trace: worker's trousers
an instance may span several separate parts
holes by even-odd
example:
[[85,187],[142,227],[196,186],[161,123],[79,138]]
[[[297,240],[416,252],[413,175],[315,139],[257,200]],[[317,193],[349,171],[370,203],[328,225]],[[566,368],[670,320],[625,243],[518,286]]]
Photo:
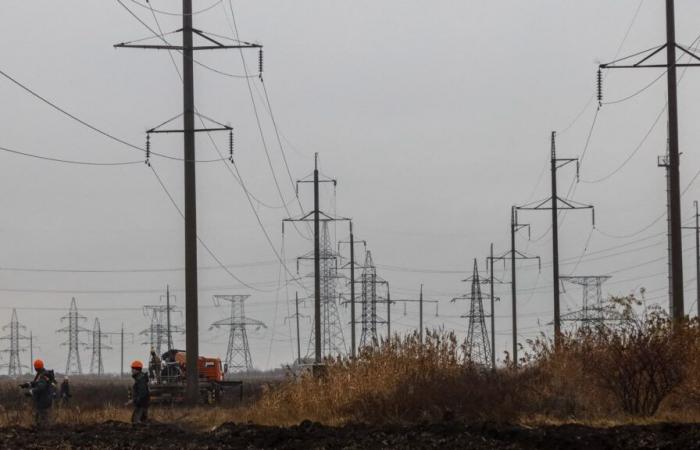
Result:
[[148,407],[138,407],[138,406],[134,408],[134,409],[131,420],[133,424],[142,423],[146,423],[148,420]]
[[49,424],[49,409],[34,409],[34,423],[37,428],[46,428]]

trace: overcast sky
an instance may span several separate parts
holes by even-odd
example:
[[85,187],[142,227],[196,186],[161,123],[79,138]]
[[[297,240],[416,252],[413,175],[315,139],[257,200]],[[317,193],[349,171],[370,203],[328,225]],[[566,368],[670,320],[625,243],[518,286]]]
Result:
[[[492,241],[498,255],[509,249],[509,207],[548,197],[550,132],[557,129],[559,156],[583,157],[580,183],[572,186],[574,166],[559,171],[559,191],[596,208],[596,229],[592,231],[589,211],[566,214],[559,234],[562,275],[613,275],[604,286],[605,295],[625,295],[644,286],[649,303],[667,304],[664,173],[655,159],[666,151],[665,77],[628,101],[604,105],[596,116],[595,77],[597,64],[664,43],[664,2],[631,0],[545,1],[259,1],[232,1],[241,39],[265,44],[265,83],[293,181],[312,171],[314,151],[319,153],[322,173],[338,180],[337,193],[326,186],[322,191],[324,209],[354,219],[356,238],[367,240],[380,275],[391,283],[393,298],[415,298],[423,282],[427,298],[440,300],[439,317],[427,306],[427,327],[444,327],[465,335],[467,304],[448,301],[466,292],[474,257],[482,270]],[[89,327],[98,316],[105,331],[139,332],[149,324],[140,306],[158,303],[167,284],[184,306],[183,221],[146,164],[118,166],[69,165],[0,152],[0,323],[9,323],[12,307],[36,338],[35,355],[63,371],[66,357],[60,320],[74,295]],[[252,206],[224,161],[197,164],[199,236],[232,273],[257,290],[238,283],[200,246],[199,255],[201,354],[225,356],[226,333],[207,329],[229,311],[213,307],[213,294],[250,294],[245,311],[269,327],[249,333],[252,355],[257,368],[274,368],[295,358],[295,334],[290,321],[295,290],[258,225],[254,209],[290,271],[296,273],[295,257],[311,250],[310,243],[289,227],[282,242],[281,219],[300,213],[258,78],[249,80],[270,159],[266,156],[246,80],[195,67],[196,106],[201,113],[236,129],[235,159],[242,178],[255,199]],[[115,43],[152,36],[117,0],[5,1],[0,19],[0,69],[85,121],[135,145],[144,146],[146,130],[182,112],[181,82],[167,52],[112,48]],[[140,161],[143,154],[74,122],[1,77],[0,142],[1,147],[55,158],[99,162]],[[550,330],[552,307],[550,214],[523,211],[521,220],[532,225],[531,241],[523,230],[517,237],[520,250],[543,258],[541,274],[534,262],[522,263],[518,275],[521,341]],[[684,190],[700,167],[700,156],[692,150],[700,138],[695,122],[699,74],[691,68],[679,84],[681,186]],[[658,69],[612,71],[605,76],[604,101],[614,102],[637,92],[662,74]],[[233,36],[228,0],[195,0],[195,10],[216,6],[194,17],[194,27],[223,36]],[[499,359],[510,346],[510,287],[497,285],[496,343]],[[182,162],[153,157],[151,165],[180,206],[183,198]],[[691,19],[700,13],[698,1],[677,0],[677,42],[690,46],[700,32]],[[234,76],[245,73],[239,51],[198,53],[199,62]],[[131,0],[121,1],[149,27],[169,32],[182,26],[179,16],[152,12]],[[697,313],[692,230],[684,236],[686,311]],[[417,306],[393,307],[394,330],[404,333],[417,325]],[[155,136],[152,151],[182,157],[182,136]],[[698,181],[682,196],[684,221],[691,220],[700,185]],[[198,159],[219,159],[211,141],[204,133],[197,138]],[[580,307],[581,290],[569,285],[562,297],[564,312]],[[127,360],[146,356],[145,335],[127,341]],[[119,370],[118,339],[111,340],[115,350],[105,350],[105,370]],[[151,0],[154,9],[178,13],[176,0]],[[298,194],[303,207],[311,208],[311,188],[305,184]],[[225,157],[229,143],[226,134],[210,135]],[[257,51],[247,51],[248,72],[257,74]],[[348,238],[345,223],[333,230],[338,240]],[[311,323],[302,321],[303,352]],[[507,282],[511,274],[498,264],[496,274]],[[90,352],[82,349],[83,370],[89,368]],[[284,200],[274,185],[272,167]],[[301,306],[310,315],[312,304]]]

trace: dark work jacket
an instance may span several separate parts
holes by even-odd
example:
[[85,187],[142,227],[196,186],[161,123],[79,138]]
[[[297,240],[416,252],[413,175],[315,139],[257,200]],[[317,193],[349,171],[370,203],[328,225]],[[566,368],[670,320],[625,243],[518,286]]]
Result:
[[64,380],[61,384],[60,387],[60,397],[63,398],[69,398],[71,397],[70,390],[70,386],[68,382]]
[[137,407],[148,407],[150,399],[150,394],[148,384],[148,375],[144,372],[140,372],[133,376],[134,380],[134,384],[132,390],[132,396],[133,404]]
[[51,382],[48,375],[44,370],[40,370],[31,384],[31,388],[30,393],[31,393],[35,408],[43,410],[48,409],[52,406],[53,395]]

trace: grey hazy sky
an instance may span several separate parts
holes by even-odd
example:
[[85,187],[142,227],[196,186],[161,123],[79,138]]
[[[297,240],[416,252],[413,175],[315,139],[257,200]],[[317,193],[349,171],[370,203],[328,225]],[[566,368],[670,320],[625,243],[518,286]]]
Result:
[[[339,180],[335,201],[331,189],[323,191],[324,207],[354,219],[358,239],[366,239],[382,276],[391,283],[394,297],[413,297],[424,282],[427,297],[441,300],[440,317],[428,316],[426,324],[466,332],[465,304],[450,304],[448,299],[467,291],[463,280],[477,257],[482,268],[491,241],[499,254],[508,248],[509,207],[549,195],[547,164],[550,130],[560,130],[559,151],[562,157],[581,156],[593,120],[596,64],[620,56],[661,44],[665,39],[663,1],[645,0],[625,40],[640,0],[534,1],[237,1],[233,2],[242,39],[265,44],[265,81],[294,180],[311,171],[314,151],[320,153],[322,172]],[[72,273],[20,272],[7,269],[178,269],[183,263],[183,223],[149,168],[142,164],[120,167],[67,166],[4,153],[0,153],[0,323],[8,323],[12,307],[18,307],[19,319],[33,331],[47,364],[60,370],[66,366],[59,319],[75,295],[89,326],[97,315],[106,331],[116,331],[122,322],[131,333],[146,328],[148,321],[137,307],[157,302],[167,283],[184,304],[182,270],[144,273]],[[181,112],[180,82],[166,52],[112,49],[114,43],[150,36],[148,31],[114,0],[4,1],[0,24],[1,69],[83,119],[134,144],[144,145],[145,130]],[[666,102],[664,77],[640,95],[600,109],[573,195],[576,200],[595,204],[598,230],[592,232],[587,212],[566,214],[560,233],[563,274],[612,274],[604,292],[623,295],[644,285],[650,302],[666,304],[665,219],[653,223],[665,210],[665,181],[655,157],[665,152],[665,114],[632,158],[609,179],[591,184],[619,168],[644,138]],[[292,359],[294,333],[285,317],[291,312],[294,287],[284,288],[286,277],[265,239],[241,189],[221,162],[198,165],[199,234],[236,275],[268,293],[241,287],[199,248],[202,354],[225,354],[225,334],[207,328],[227,311],[213,308],[212,294],[248,293],[247,314],[267,322],[269,329],[249,334],[255,366],[269,369]],[[0,78],[0,146],[51,157],[107,162],[140,160],[143,155],[67,119],[6,80]],[[245,79],[224,76],[196,67],[196,104],[201,113],[236,127],[236,160],[243,177],[252,194],[274,207],[281,205],[261,142]],[[520,218],[532,224],[532,241],[523,233],[518,236],[521,249],[544,258],[542,274],[529,262],[519,272],[522,340],[548,330],[552,315],[551,246],[547,213],[523,213]],[[700,139],[700,129],[694,126],[699,73],[691,68],[680,84],[681,184],[684,189],[700,166],[700,157],[691,149]],[[256,78],[251,81],[273,167],[286,201],[292,200],[293,191]],[[659,70],[613,71],[605,79],[605,101],[625,98],[660,76]],[[677,0],[677,41],[689,45],[697,36],[698,1]],[[225,36],[232,35],[226,1],[195,17],[195,27]],[[497,289],[503,299],[496,305],[498,352],[510,347],[510,298],[507,285]],[[182,163],[154,157],[153,165],[178,202],[182,201]],[[233,51],[199,54],[200,61],[232,74],[244,73],[239,53]],[[278,252],[282,252],[281,222],[287,212],[255,205]],[[693,241],[685,235],[686,307],[695,312]],[[395,330],[404,332],[417,324],[416,306],[411,304],[405,317],[402,306],[394,307]],[[288,260],[309,250],[307,242],[289,230],[282,250]],[[181,137],[155,137],[152,150],[181,157]],[[700,186],[697,182],[683,195],[684,219],[690,219]],[[150,12],[130,0],[123,2],[150,26],[156,27]],[[209,139],[198,136],[198,157],[217,157]],[[563,311],[577,307],[581,291],[567,287]],[[157,14],[164,31],[180,28],[179,17]],[[127,359],[146,356],[141,336],[127,350]],[[178,12],[181,3],[174,0],[151,0],[155,8]],[[560,172],[560,190],[566,193],[575,173],[571,167]],[[106,371],[118,370],[118,351],[106,351]],[[250,71],[256,71],[257,53],[251,51],[246,58]],[[308,209],[311,191],[302,189],[300,198]],[[213,135],[218,146],[225,152],[227,137]],[[338,224],[337,238],[346,239],[346,226]],[[217,1],[196,0],[195,10]],[[89,351],[82,351],[83,367],[89,367]],[[89,308],[126,308],[122,311],[96,311]],[[498,275],[507,280],[510,274],[498,266]],[[302,324],[305,346],[309,323]]]

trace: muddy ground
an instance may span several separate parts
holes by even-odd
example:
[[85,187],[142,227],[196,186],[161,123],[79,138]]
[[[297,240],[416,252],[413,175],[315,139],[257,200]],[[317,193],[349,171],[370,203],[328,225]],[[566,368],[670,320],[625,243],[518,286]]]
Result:
[[593,428],[575,425],[529,428],[518,426],[487,424],[478,426],[448,423],[407,426],[385,426],[379,427],[350,425],[339,428],[327,427],[307,422],[288,428],[267,427],[251,425],[225,424],[209,432],[190,432],[171,425],[155,424],[134,427],[122,422],[109,422],[97,425],[67,428],[57,428],[41,431],[18,427],[0,429],[0,449],[58,449],[71,448],[130,449],[135,448],[158,449],[278,448],[297,449],[364,449],[397,448],[536,449],[568,450],[623,449],[700,449],[700,425],[686,424],[661,424],[641,426],[624,426],[609,428]]

